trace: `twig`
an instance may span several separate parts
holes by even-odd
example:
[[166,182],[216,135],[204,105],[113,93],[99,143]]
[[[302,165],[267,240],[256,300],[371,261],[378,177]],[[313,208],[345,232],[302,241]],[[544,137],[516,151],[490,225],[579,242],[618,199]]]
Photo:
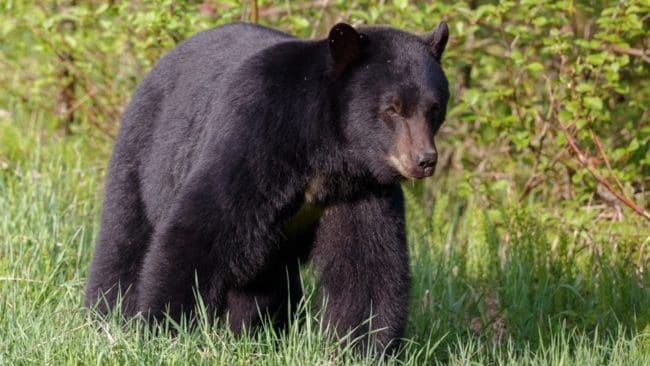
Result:
[[634,48],[622,47],[617,45],[611,44],[607,47],[605,49],[618,53],[626,54],[643,58],[646,63],[650,63],[650,50],[646,50]]
[[325,10],[325,9],[329,4],[329,0],[322,0],[319,16],[318,17],[312,28],[312,32],[311,33],[310,38],[314,38],[316,36],[316,32],[318,32],[318,30],[322,21]]
[[624,188],[622,184],[616,175],[615,175],[608,158],[604,151],[601,141],[598,136],[593,133],[593,131],[590,131],[592,139],[596,145],[607,167],[622,193],[624,190]]
[[259,9],[258,0],[252,0],[253,5],[252,14],[252,22],[254,23],[258,23],[259,21]]

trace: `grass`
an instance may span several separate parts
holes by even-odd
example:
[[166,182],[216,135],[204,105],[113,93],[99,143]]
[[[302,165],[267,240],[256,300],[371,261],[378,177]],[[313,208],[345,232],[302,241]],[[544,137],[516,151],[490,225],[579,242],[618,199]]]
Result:
[[[650,241],[647,229],[627,222],[592,225],[586,213],[583,228],[570,229],[544,215],[544,205],[532,200],[520,204],[505,198],[498,202],[484,202],[479,192],[458,192],[449,179],[434,190],[419,184],[406,186],[413,283],[411,308],[405,346],[398,356],[378,360],[370,355],[357,355],[322,335],[312,300],[314,292],[313,275],[305,270],[306,298],[299,317],[284,333],[275,334],[270,327],[236,338],[226,330],[202,322],[194,329],[168,323],[152,331],[137,320],[124,323],[117,316],[101,322],[81,308],[83,288],[98,226],[103,174],[110,145],[78,136],[60,137],[44,128],[40,117],[13,113],[0,122],[0,311],[0,363],[9,365],[34,364],[291,364],[415,364],[646,365],[650,364],[650,280],[647,257]],[[171,336],[168,329],[176,327],[177,336]]]

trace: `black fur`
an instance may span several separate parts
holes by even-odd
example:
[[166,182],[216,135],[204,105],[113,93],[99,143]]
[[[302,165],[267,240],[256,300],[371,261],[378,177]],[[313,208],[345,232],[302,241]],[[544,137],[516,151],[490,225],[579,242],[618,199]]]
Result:
[[286,320],[287,307],[302,298],[298,269],[299,258],[312,259],[319,269],[321,295],[326,304],[325,317],[339,334],[357,328],[357,335],[369,330],[362,322],[373,315],[372,329],[381,329],[373,339],[374,346],[394,345],[403,332],[407,313],[409,280],[400,174],[387,163],[386,155],[394,141],[393,128],[380,113],[386,95],[410,90],[403,100],[413,112],[436,103],[444,110],[431,116],[431,135],[442,122],[448,95],[447,81],[426,39],[392,28],[353,28],[339,23],[325,40],[306,41],[253,24],[231,24],[196,34],[163,57],[141,83],[124,114],[108,173],[101,228],[84,301],[105,313],[114,307],[118,296],[123,298],[122,309],[127,316],[142,312],[158,319],[166,310],[175,319],[194,310],[196,289],[212,313],[227,319],[236,331],[259,322],[258,308],[273,317],[280,327]]

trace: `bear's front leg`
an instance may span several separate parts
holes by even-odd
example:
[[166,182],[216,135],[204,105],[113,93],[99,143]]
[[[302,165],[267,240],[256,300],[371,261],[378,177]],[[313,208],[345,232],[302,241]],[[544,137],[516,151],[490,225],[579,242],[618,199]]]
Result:
[[324,307],[324,322],[341,337],[352,330],[351,340],[362,337],[361,347],[369,345],[380,350],[392,350],[399,342],[404,330],[407,317],[410,283],[405,232],[403,194],[399,185],[379,188],[355,201],[337,204],[327,209],[317,231],[316,242],[312,257],[320,272],[320,300]]

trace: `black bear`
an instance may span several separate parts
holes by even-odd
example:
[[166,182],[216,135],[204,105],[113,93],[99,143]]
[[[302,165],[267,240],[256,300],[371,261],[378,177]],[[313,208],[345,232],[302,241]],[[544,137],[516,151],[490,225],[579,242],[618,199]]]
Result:
[[352,331],[368,345],[382,349],[396,345],[404,330],[409,296],[409,276],[401,179],[431,176],[438,158],[433,138],[445,118],[449,84],[439,62],[448,40],[448,26],[443,22],[432,32],[421,36],[388,27],[365,27],[358,29],[343,23],[334,26],[325,40],[303,40],[259,25],[236,23],[204,31],[179,44],[158,62],[140,84],[125,111],[108,172],[100,232],[86,290],[85,303],[106,314],[119,300],[125,315],[141,313],[153,319],[191,314],[199,295],[209,311],[237,331],[259,323],[262,313],[281,327],[302,295],[298,266],[309,259],[316,266],[324,320],[339,335]]

